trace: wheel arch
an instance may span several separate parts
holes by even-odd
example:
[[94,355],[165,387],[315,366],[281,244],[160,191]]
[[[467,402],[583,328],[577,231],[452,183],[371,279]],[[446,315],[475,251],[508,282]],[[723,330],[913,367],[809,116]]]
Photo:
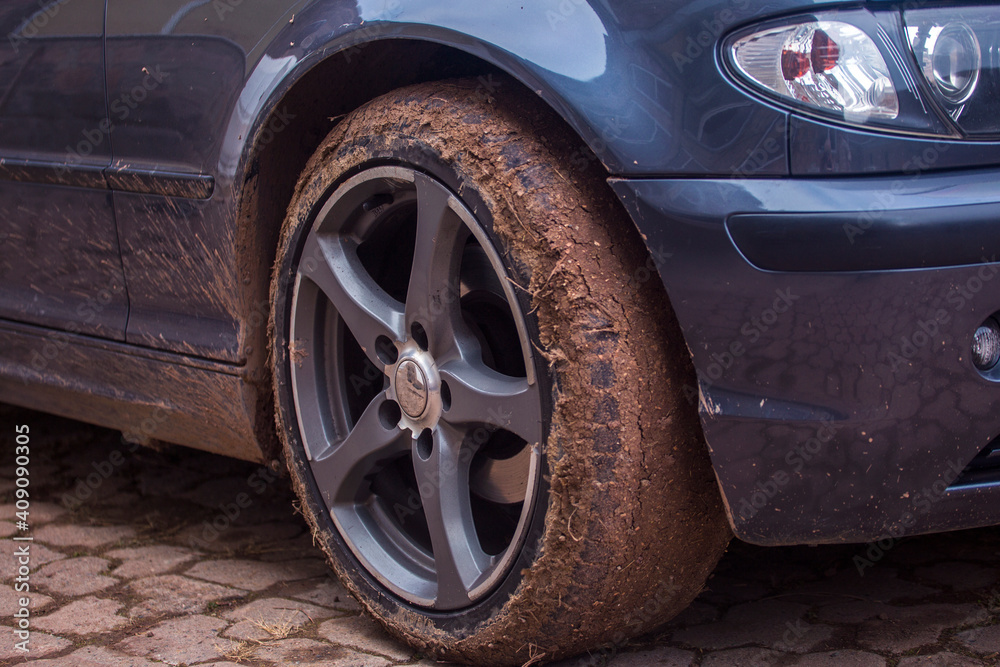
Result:
[[[232,185],[237,208],[236,245],[244,318],[241,354],[247,361],[247,375],[260,399],[258,425],[274,425],[272,385],[267,369],[267,316],[271,277],[281,228],[299,176],[319,144],[344,116],[381,95],[412,84],[455,78],[478,79],[485,93],[496,93],[505,87],[528,91],[579,144],[570,155],[569,168],[584,170],[593,169],[606,179],[613,175],[613,168],[604,162],[600,143],[588,142],[586,136],[600,136],[570,111],[571,105],[523,67],[523,61],[511,54],[496,59],[496,50],[475,42],[447,43],[437,39],[406,37],[384,38],[345,45],[291,71],[273,91],[249,131]],[[650,253],[645,237],[634,227],[622,232],[638,234]],[[632,217],[622,205],[624,220]],[[677,321],[672,311],[664,315]]]
[[235,166],[232,183],[236,218],[235,233],[236,259],[242,291],[240,298],[242,313],[241,357],[247,359],[247,377],[257,384],[260,393],[268,392],[266,366],[267,309],[270,279],[281,227],[299,175],[314,151],[342,117],[378,96],[411,84],[454,78],[478,78],[486,94],[512,86],[530,91],[581,140],[575,158],[583,168],[599,162],[598,155],[581,136],[587,132],[565,110],[569,107],[547,91],[543,83],[528,76],[514,55],[504,62],[487,57],[487,50],[473,43],[457,44],[428,39],[384,38],[341,46],[310,62],[307,58],[278,82],[239,143],[240,157]]

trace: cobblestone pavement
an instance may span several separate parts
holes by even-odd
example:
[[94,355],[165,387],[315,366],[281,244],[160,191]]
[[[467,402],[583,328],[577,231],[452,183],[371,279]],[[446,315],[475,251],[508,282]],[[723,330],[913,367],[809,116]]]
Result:
[[[0,471],[0,625],[0,665],[25,661],[15,647],[16,578],[15,535],[30,535],[30,660],[41,666],[114,667],[156,665],[317,665],[367,667],[432,663],[385,636],[334,580],[309,536],[286,481],[257,466],[181,448],[131,451],[114,433],[0,405],[0,443],[4,456]],[[666,665],[689,666],[843,665],[849,667],[1000,664],[1000,532],[996,528],[905,540],[885,551],[864,546],[764,549],[735,542],[698,600],[674,622],[653,635],[615,650],[564,662],[562,667]],[[19,422],[31,426],[29,532],[17,529],[13,432]],[[859,577],[856,556],[873,563]]]

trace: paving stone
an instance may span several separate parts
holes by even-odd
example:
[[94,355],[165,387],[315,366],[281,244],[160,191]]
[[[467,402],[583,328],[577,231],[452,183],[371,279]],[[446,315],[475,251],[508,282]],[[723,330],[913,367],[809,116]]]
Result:
[[315,585],[295,594],[290,597],[343,611],[361,611],[358,601],[337,582],[327,577]]
[[276,522],[292,523],[301,526],[305,531],[306,527],[303,517],[295,512],[294,505],[296,500],[287,485],[269,490],[261,496],[259,502],[255,501],[252,505],[233,522],[234,526],[253,526]]
[[[605,661],[609,659],[610,652],[605,650],[588,653],[577,657],[557,661],[553,663],[543,663],[548,667],[597,667],[605,665]],[[416,665],[420,667],[438,667],[445,664],[450,665],[453,663],[441,663],[433,662],[428,659],[421,659]]]
[[20,600],[27,596],[30,600],[28,607],[31,612],[36,612],[41,610],[52,602],[52,598],[48,596],[32,590],[27,593],[19,592],[15,591],[13,587],[8,585],[0,586],[0,618],[10,618],[20,607]]
[[948,586],[954,590],[963,591],[983,589],[996,583],[998,577],[995,567],[986,567],[972,563],[952,562],[947,562],[932,566],[917,569],[914,574],[917,579],[927,579]]
[[48,563],[65,558],[66,555],[36,542],[5,540],[0,541],[0,575],[5,579],[13,579],[19,566],[15,553],[19,553],[24,546],[28,544],[30,562],[29,567],[34,571]]
[[131,512],[133,516],[136,514],[136,508],[140,508],[147,504],[147,501],[138,494],[119,490],[114,493],[99,499],[96,504],[100,505],[102,515],[106,514],[108,509],[125,509]]
[[682,627],[705,624],[715,622],[719,617],[719,611],[715,606],[702,601],[696,600],[677,616],[668,623],[669,627]]
[[256,651],[255,657],[282,665],[296,665],[302,667],[386,667],[393,664],[383,658],[361,654],[340,646],[336,646],[308,639],[286,639],[262,647]]
[[802,620],[808,608],[803,605],[773,600],[764,600],[735,606],[728,611],[720,622],[680,629],[673,634],[673,640],[702,649],[712,650],[756,644],[784,651],[805,653],[832,636],[832,629],[825,625],[812,625]]
[[126,452],[120,440],[110,439],[98,439],[77,446],[70,456],[63,461],[66,467],[66,472],[74,478],[66,483],[75,486],[80,481],[85,481],[92,487],[98,487],[103,481],[108,481],[117,477],[116,473],[126,462]]
[[77,546],[89,548],[99,547],[117,542],[134,536],[135,532],[133,528],[126,526],[97,526],[75,525],[47,525],[34,532],[35,540],[59,547]]
[[[28,522],[32,529],[43,524],[51,522],[66,514],[68,510],[59,505],[47,502],[34,500],[30,504],[29,511]],[[17,511],[15,503],[0,505],[0,520],[15,521]]]
[[696,655],[692,652],[669,647],[662,647],[656,649],[640,652],[619,654],[607,663],[607,667],[641,667],[652,666],[677,667],[690,667],[694,661]]
[[113,575],[127,579],[157,575],[168,571],[182,564],[195,560],[199,555],[195,552],[185,548],[166,545],[158,545],[145,547],[120,549],[111,551],[105,554],[108,557],[125,561],[111,572]]
[[922,599],[939,592],[938,589],[899,579],[894,569],[886,567],[865,570],[864,576],[859,575],[855,569],[841,571],[833,576],[817,582],[806,583],[793,589],[788,593],[803,594],[819,594],[832,597],[845,597],[860,598],[886,602],[911,599]]
[[229,644],[216,636],[226,625],[226,622],[220,619],[199,615],[195,615],[164,621],[143,634],[125,639],[117,645],[119,649],[131,655],[146,657],[172,665],[191,664],[220,658],[220,649]]
[[943,652],[928,655],[907,657],[899,661],[898,667],[981,667],[982,661],[963,656],[949,652]]
[[921,604],[916,606],[895,608],[877,618],[866,621],[858,631],[857,641],[860,646],[884,652],[903,653],[938,641],[942,631],[948,628],[980,622],[986,619],[988,615],[980,606],[968,604],[963,605],[941,604]]
[[0,637],[4,637],[0,644],[0,660],[20,660],[28,657],[32,660],[65,650],[72,646],[71,641],[39,631],[31,631],[28,646],[29,652],[25,653],[16,649],[16,644],[21,641],[14,634],[14,628],[0,626]]
[[724,607],[732,605],[761,599],[766,596],[770,588],[758,582],[749,582],[744,580],[722,575],[717,575],[710,578],[706,585],[706,590],[701,593],[699,600]]
[[284,635],[296,630],[309,623],[316,622],[329,618],[338,612],[302,602],[278,598],[267,598],[257,600],[225,613],[223,617],[237,623],[225,631],[224,636],[239,640],[264,640],[276,638],[275,632],[270,632],[265,628],[270,627],[277,631],[284,631]]
[[702,661],[701,667],[773,667],[782,663],[787,658],[787,654],[767,649],[757,648],[748,648],[709,653]]
[[816,610],[817,620],[828,623],[849,624],[858,624],[881,615],[887,615],[893,612],[896,608],[883,602],[873,601],[852,601],[827,605]]
[[9,537],[19,532],[13,523],[6,521],[0,521],[0,538],[4,538]]
[[82,635],[101,632],[108,632],[128,623],[128,619],[116,614],[124,606],[119,602],[91,597],[86,597],[71,602],[56,611],[34,621],[34,626],[58,635],[71,634]]
[[989,626],[974,628],[958,633],[954,638],[974,652],[982,654],[989,654],[1000,653],[1000,625],[989,625]]
[[84,595],[103,590],[117,584],[117,580],[100,574],[110,566],[109,562],[103,558],[93,557],[82,557],[61,560],[51,563],[40,569],[32,578],[33,583],[51,592],[66,595]]
[[273,543],[283,544],[301,534],[304,528],[300,523],[286,521],[267,523],[262,525],[248,526],[229,525],[220,521],[217,528],[210,518],[190,527],[178,534],[178,541],[196,549],[218,553],[233,553],[249,550],[260,553],[265,546],[269,546]]
[[248,560],[216,560],[199,562],[185,573],[190,576],[222,584],[241,587],[256,591],[264,590],[277,583],[315,577],[328,571],[326,564],[318,558],[294,561],[286,563],[267,563]]
[[280,561],[322,557],[322,553],[317,545],[313,543],[313,538],[307,527],[302,525],[303,532],[292,539],[261,545],[252,546],[248,551],[257,558],[264,561]]
[[150,618],[162,615],[178,613],[182,614],[201,613],[209,603],[238,599],[247,595],[248,591],[216,585],[177,575],[163,575],[136,580],[128,584],[128,590],[144,600],[131,608],[130,616],[137,619]]
[[393,639],[374,621],[366,617],[358,616],[351,616],[328,620],[319,627],[319,635],[331,642],[345,646],[367,653],[371,653],[385,656],[397,661],[407,661],[413,658],[414,651]]
[[[918,539],[905,539],[901,541],[887,553],[887,559],[891,564],[924,565],[937,561],[950,559],[951,555],[947,545],[938,540],[933,535]],[[863,551],[859,551],[859,555],[864,556]]]
[[140,495],[156,497],[168,496],[173,497],[177,496],[178,492],[203,481],[212,475],[204,471],[195,471],[174,466],[146,465],[136,474],[135,480],[136,488]]
[[[244,513],[261,494],[257,492],[261,487],[249,484],[246,476],[242,477],[226,477],[206,480],[193,489],[180,494],[179,497],[207,508],[213,511],[226,512],[229,505],[234,505],[236,509],[229,513]],[[242,503],[243,507],[238,504],[238,498],[243,493],[249,501]]]
[[980,560],[988,566],[993,566],[1000,558],[1000,545],[995,539],[989,540],[982,539],[982,535],[976,535],[976,538],[963,542],[954,542],[948,546],[946,553],[950,560]]
[[88,646],[62,657],[31,662],[33,667],[156,667],[157,664],[145,658],[125,655],[114,652],[104,647]]
[[96,505],[113,502],[115,498],[128,483],[120,474],[104,479],[98,480],[93,471],[82,470],[75,474],[76,478],[72,485],[66,489],[60,500],[65,506],[83,513]]
[[874,654],[853,650],[840,650],[821,653],[815,653],[802,656],[795,661],[796,667],[883,667],[887,664],[885,658]]

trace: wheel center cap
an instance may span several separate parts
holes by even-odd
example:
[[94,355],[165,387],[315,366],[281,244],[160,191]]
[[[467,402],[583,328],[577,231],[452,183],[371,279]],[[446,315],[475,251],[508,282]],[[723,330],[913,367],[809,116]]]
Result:
[[426,377],[419,364],[411,360],[405,360],[398,366],[395,376],[395,391],[400,407],[410,417],[415,419],[423,415],[427,407],[429,396]]

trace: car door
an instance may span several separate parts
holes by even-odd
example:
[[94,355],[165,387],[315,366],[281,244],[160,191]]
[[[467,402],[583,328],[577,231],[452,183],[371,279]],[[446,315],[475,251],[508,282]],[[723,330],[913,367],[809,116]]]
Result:
[[105,0],[6,0],[0,4],[0,30],[5,43],[0,44],[0,320],[10,320],[120,340],[124,338],[128,305],[110,190],[102,173],[111,160],[104,83],[103,35]]
[[263,38],[272,27],[287,24],[301,0],[241,0],[237,3],[178,0],[108,0],[107,43],[108,102],[114,148],[109,178],[115,190],[115,205],[131,302],[127,342],[229,362],[238,361],[239,313],[235,300],[240,280],[234,261],[232,184],[220,170],[221,146],[248,72],[262,55]]

